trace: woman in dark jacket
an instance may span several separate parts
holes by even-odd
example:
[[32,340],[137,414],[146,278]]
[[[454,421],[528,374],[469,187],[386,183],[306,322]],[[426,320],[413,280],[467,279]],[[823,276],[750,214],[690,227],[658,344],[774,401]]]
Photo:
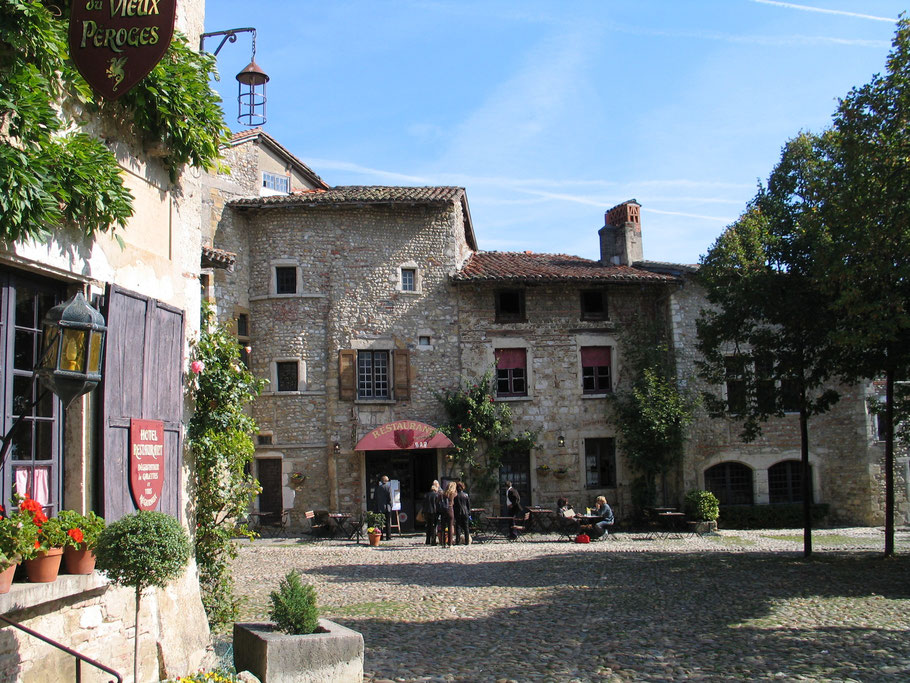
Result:
[[465,489],[465,484],[459,480],[456,484],[457,491],[454,503],[455,533],[455,544],[457,545],[463,534],[465,545],[469,545],[471,541],[469,526],[470,520],[470,512],[471,508],[469,496]]
[[438,505],[440,487],[438,481],[434,480],[429,491],[425,496],[423,503],[423,508],[424,520],[426,527],[426,545],[437,545]]

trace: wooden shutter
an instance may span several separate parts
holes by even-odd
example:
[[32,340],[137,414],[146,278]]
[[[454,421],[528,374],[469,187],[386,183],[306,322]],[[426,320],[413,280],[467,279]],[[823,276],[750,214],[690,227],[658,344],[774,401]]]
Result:
[[395,349],[393,355],[394,396],[397,401],[410,401],[410,380],[409,351],[405,349]]
[[355,350],[341,350],[339,353],[339,396],[340,400],[354,400],[356,397],[356,365],[357,355]]
[[158,510],[181,518],[181,502],[183,390],[184,311],[110,284],[106,294],[106,318],[108,327],[102,388],[102,434],[101,491],[103,516],[110,522],[136,510],[129,488],[129,431],[131,419],[151,419],[164,421],[165,451],[165,479]]

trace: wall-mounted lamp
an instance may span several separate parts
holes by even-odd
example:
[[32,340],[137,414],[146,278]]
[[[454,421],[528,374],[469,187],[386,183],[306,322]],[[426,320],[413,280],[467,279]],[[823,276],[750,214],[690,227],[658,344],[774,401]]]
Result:
[[336,441],[333,445],[333,453],[337,454],[340,453],[341,447],[340,449],[340,444]]
[[216,36],[224,36],[212,55],[216,56],[227,41],[236,42],[238,33],[249,32],[253,33],[252,42],[252,54],[251,61],[236,77],[238,84],[238,122],[247,126],[258,126],[266,123],[266,87],[269,77],[255,62],[256,46],[256,28],[248,27],[205,33],[200,36],[200,53],[204,49],[203,45],[206,38]]
[[557,437],[557,441],[558,447],[563,448],[565,445],[565,438],[562,434]]

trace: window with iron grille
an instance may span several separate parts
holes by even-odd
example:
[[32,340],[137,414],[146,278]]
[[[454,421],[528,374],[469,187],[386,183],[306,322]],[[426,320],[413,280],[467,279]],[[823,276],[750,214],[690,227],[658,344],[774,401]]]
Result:
[[297,361],[282,361],[276,363],[277,387],[277,391],[282,392],[295,392],[299,390],[299,365]]
[[[769,498],[770,503],[794,503],[803,502],[802,485],[801,462],[797,460],[786,460],[777,463],[768,468]],[[811,488],[811,466],[809,479]]]
[[277,294],[293,294],[297,292],[297,266],[275,266],[275,282]]
[[287,194],[290,192],[290,179],[288,176],[267,172],[263,172],[263,181],[262,185],[264,188]]
[[523,290],[517,289],[509,289],[495,291],[495,309],[497,322],[516,322],[525,320],[525,294]]
[[599,346],[597,347],[581,347],[581,354],[583,394],[600,394],[612,392],[611,369],[611,346]]
[[713,466],[705,471],[705,488],[717,497],[720,505],[730,505],[753,504],[754,500],[753,485],[753,474],[752,469],[742,463],[726,462]]
[[527,358],[525,349],[512,348],[510,349],[496,349],[495,354],[497,367],[496,371],[497,381],[497,396],[503,397],[514,396],[527,396]]
[[615,439],[611,438],[585,438],[586,486],[590,488],[608,488],[616,486],[616,472]]
[[580,307],[582,320],[608,320],[608,310],[606,292],[600,289],[595,290],[582,290],[580,293]]
[[359,351],[357,355],[357,381],[358,399],[390,399],[389,372],[389,351]]
[[408,268],[401,268],[401,291],[416,291],[416,270]]

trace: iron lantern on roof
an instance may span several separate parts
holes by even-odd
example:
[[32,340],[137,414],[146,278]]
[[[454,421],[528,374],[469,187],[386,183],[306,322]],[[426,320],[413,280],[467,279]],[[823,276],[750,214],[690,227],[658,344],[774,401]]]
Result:
[[102,378],[101,368],[106,327],[104,317],[88,303],[81,292],[77,292],[71,299],[50,309],[43,319],[43,348],[41,358],[35,371],[43,385],[59,397],[66,407],[76,398],[89,392],[99,384]]

